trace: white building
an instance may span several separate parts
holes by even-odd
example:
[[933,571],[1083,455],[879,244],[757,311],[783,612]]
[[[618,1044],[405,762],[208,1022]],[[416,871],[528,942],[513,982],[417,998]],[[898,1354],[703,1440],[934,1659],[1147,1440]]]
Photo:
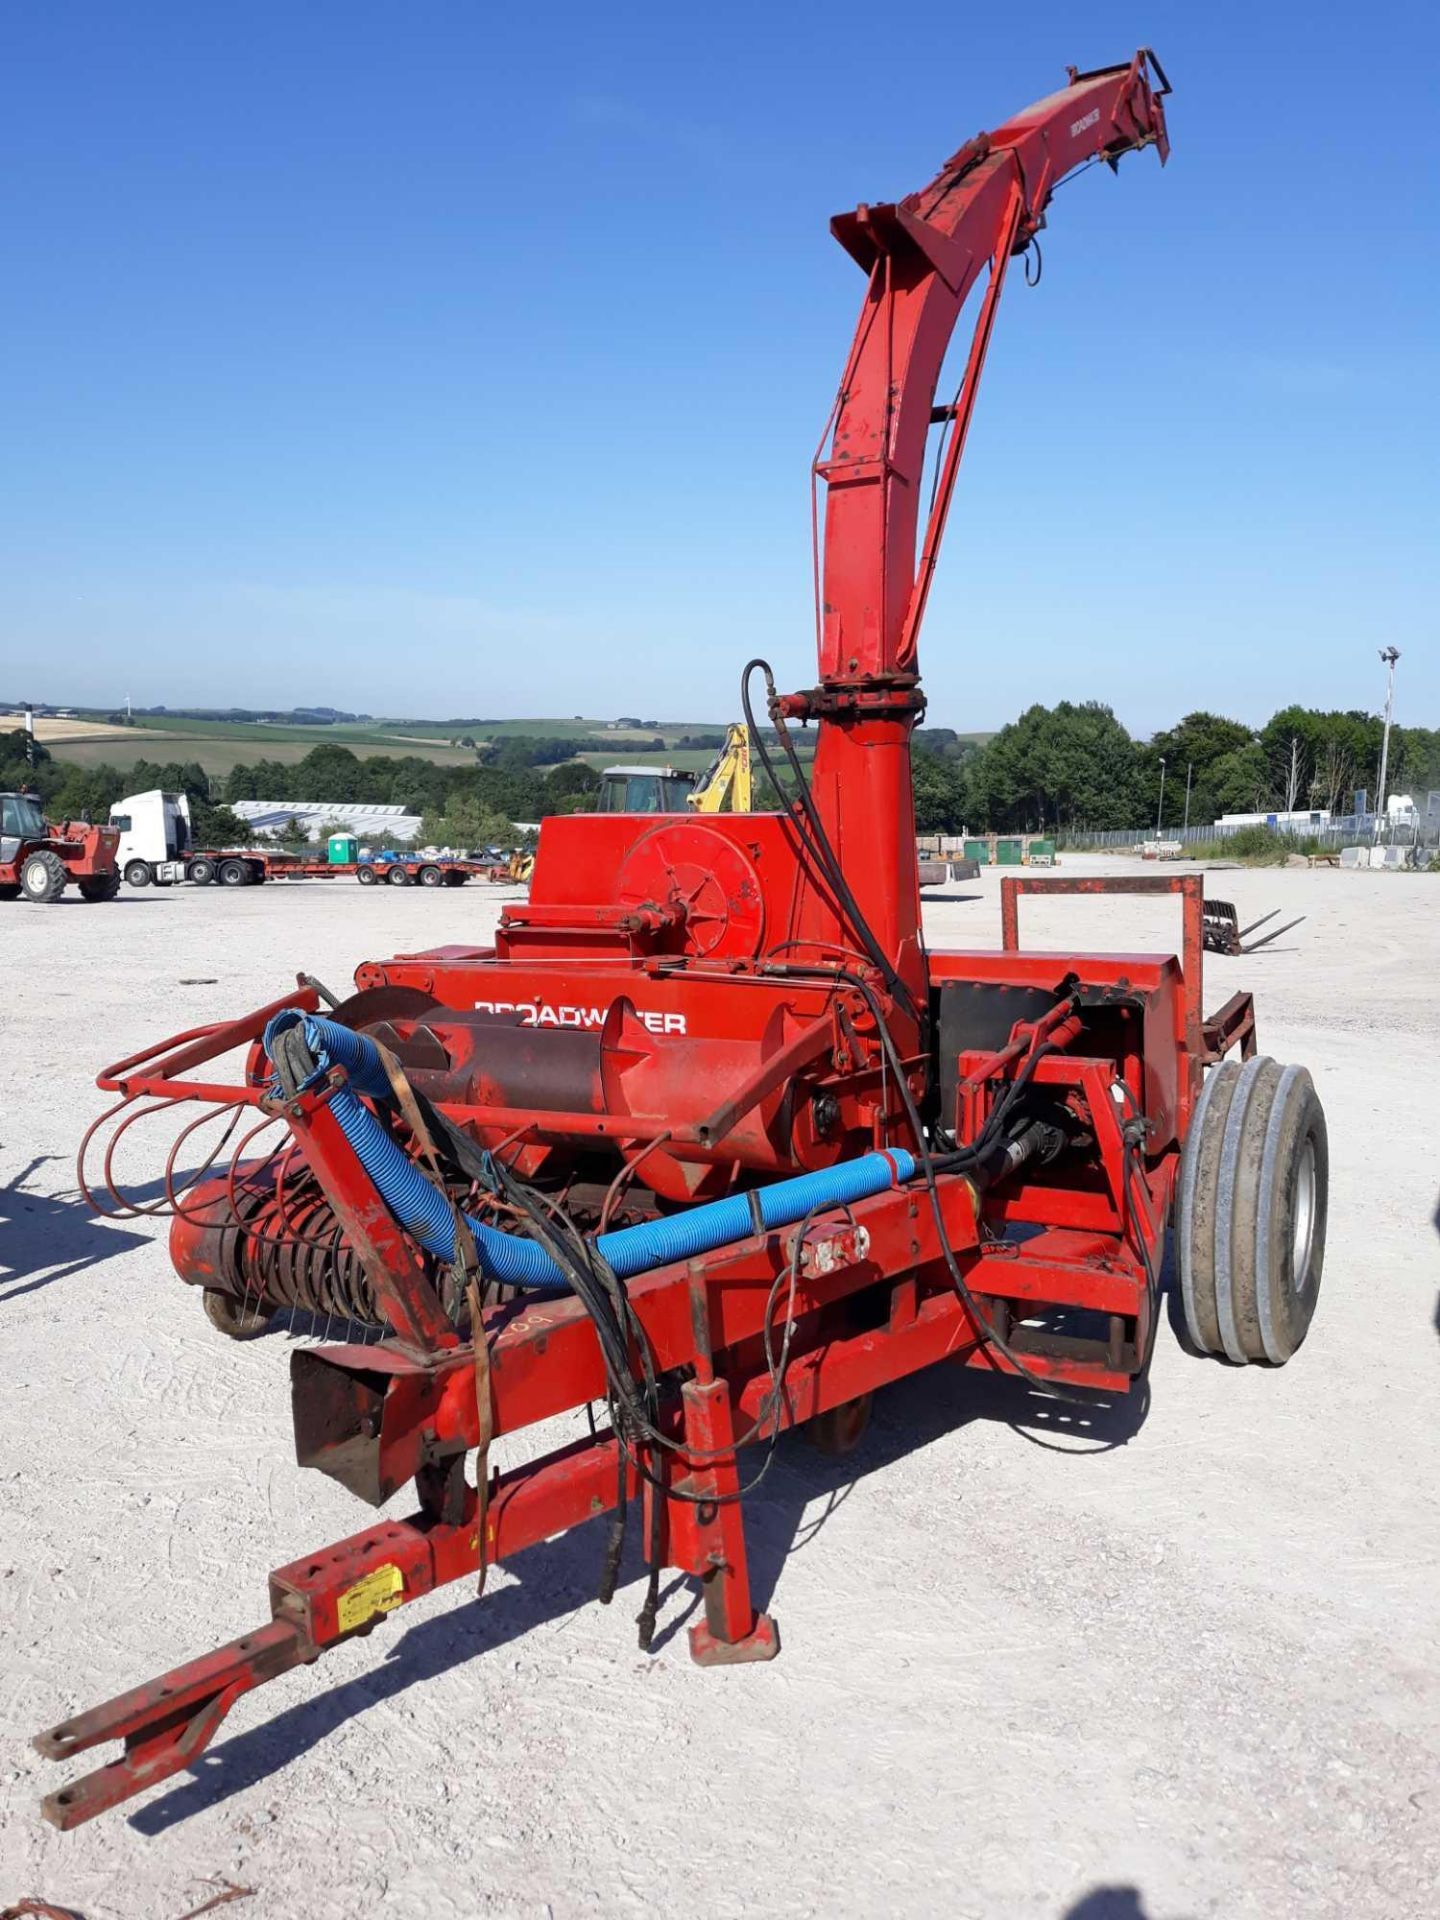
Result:
[[292,820],[298,820],[311,842],[323,841],[336,826],[348,826],[363,841],[387,835],[410,844],[420,836],[421,816],[405,812],[401,805],[242,800],[227,803],[236,815],[246,821],[254,833],[263,834],[285,830]]
[[1267,826],[1281,831],[1306,832],[1328,826],[1331,816],[1329,809],[1305,809],[1289,810],[1278,809],[1259,812],[1233,813],[1222,814],[1215,824],[1221,829],[1231,829],[1251,825]]

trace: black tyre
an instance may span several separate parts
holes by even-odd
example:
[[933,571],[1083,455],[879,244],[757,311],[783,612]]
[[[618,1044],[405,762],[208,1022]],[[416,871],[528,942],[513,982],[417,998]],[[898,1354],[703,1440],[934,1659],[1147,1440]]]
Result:
[[80,878],[77,884],[82,898],[91,902],[111,901],[117,897],[121,886],[121,878],[118,872]]
[[216,879],[216,864],[208,858],[201,857],[192,861],[187,870],[187,878],[196,885],[208,885]]
[[387,874],[387,883],[396,886],[408,886],[411,882],[411,876],[405,867],[397,863],[391,865]]
[[238,1340],[251,1339],[265,1332],[273,1315],[273,1309],[260,1303],[242,1301],[220,1290],[204,1289],[203,1294],[204,1311],[214,1327],[230,1338]]
[[23,896],[28,900],[38,903],[48,903],[59,899],[65,890],[69,876],[59,856],[46,848],[29,855],[22,866],[20,880]]
[[1175,1225],[1182,1303],[1191,1341],[1205,1353],[1223,1354],[1235,1363],[1285,1364],[1302,1344],[1316,1309],[1323,1265],[1328,1199],[1328,1138],[1323,1109],[1307,1070],[1258,1057],[1242,1063],[1225,1062],[1209,1074],[1193,1115],[1181,1163]]
[[432,888],[443,886],[446,877],[444,872],[439,866],[427,865],[421,869],[418,877],[421,885]]
[[235,859],[221,861],[217,870],[218,881],[223,885],[232,887],[246,885],[250,876],[245,862]]
[[356,877],[360,884],[370,886],[377,884],[377,875],[372,865],[362,864],[358,869]]
[[142,888],[151,884],[153,875],[149,864],[142,860],[133,860],[126,865],[123,872],[125,883],[132,887]]

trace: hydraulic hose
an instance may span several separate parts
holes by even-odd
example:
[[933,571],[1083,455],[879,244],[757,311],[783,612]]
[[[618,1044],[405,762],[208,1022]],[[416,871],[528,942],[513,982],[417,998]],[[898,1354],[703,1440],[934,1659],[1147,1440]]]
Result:
[[[757,1231],[791,1225],[817,1210],[849,1204],[909,1180],[917,1170],[913,1154],[894,1148],[599,1236],[594,1245],[615,1274],[623,1279],[742,1240]],[[358,1096],[389,1101],[393,1095],[383,1062],[369,1037],[321,1017],[289,1008],[270,1021],[263,1044],[271,1057],[284,1034],[300,1026],[318,1078],[333,1066],[343,1067],[350,1082],[331,1097],[330,1109],[360,1163],[400,1225],[434,1256],[449,1263],[455,1256],[455,1209]],[[485,1276],[506,1285],[561,1292],[570,1286],[560,1265],[535,1241],[502,1232],[464,1213]]]

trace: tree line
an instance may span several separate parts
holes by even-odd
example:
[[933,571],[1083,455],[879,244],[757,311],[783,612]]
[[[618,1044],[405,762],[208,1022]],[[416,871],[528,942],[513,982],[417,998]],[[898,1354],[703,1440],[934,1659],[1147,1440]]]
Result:
[[87,767],[57,759],[38,741],[33,743],[33,764],[27,756],[25,732],[19,729],[0,733],[0,791],[28,788],[39,795],[47,819],[106,822],[111,806],[123,796],[156,788],[187,794],[197,844],[217,846],[243,844],[251,833],[246,823],[215,798],[217,786],[199,763],[137,761],[124,770],[107,765]]
[[197,844],[233,845],[253,838],[253,830],[227,804],[239,800],[399,805],[405,812],[422,815],[426,837],[439,843],[478,845],[514,840],[514,822],[578,809],[600,788],[600,775],[585,762],[569,760],[543,771],[527,765],[444,766],[417,756],[360,756],[335,742],[316,746],[297,762],[262,761],[236,767],[222,779],[212,779],[200,763],[137,761],[126,769],[65,763],[36,741],[33,767],[27,759],[24,731],[0,732],[0,789],[34,788],[48,817],[105,821],[113,804],[123,796],[156,788],[188,795]]
[[[1279,710],[1259,729],[1207,711],[1196,711],[1145,741],[1134,740],[1110,707],[1098,702],[1061,702],[1052,708],[1036,704],[981,745],[963,739],[916,736],[915,785],[917,824],[922,832],[956,832],[961,823],[979,831],[1118,830],[1154,825],[1209,824],[1224,814],[1325,809],[1337,816],[1347,815],[1360,788],[1376,806],[1383,721],[1362,711],[1325,711],[1294,705]],[[1386,784],[1391,792],[1440,789],[1440,731],[1419,727],[1393,727]]]
[[[917,730],[913,762],[917,825],[922,832],[1139,829],[1160,819],[1162,766],[1164,824],[1205,824],[1225,813],[1323,808],[1345,815],[1360,787],[1376,802],[1382,721],[1369,713],[1285,707],[1258,729],[1200,710],[1142,742],[1133,738],[1106,704],[1061,702],[1050,708],[1037,703],[983,743],[942,727]],[[189,794],[198,836],[230,842],[247,831],[225,803],[243,799],[397,806],[422,818],[427,839],[471,846],[513,838],[513,823],[584,808],[600,786],[600,776],[587,762],[569,758],[574,741],[519,735],[474,765],[446,766],[416,755],[361,755],[338,743],[320,744],[295,763],[260,759],[213,781],[198,762],[83,767],[58,760],[37,743],[33,780],[51,816],[102,818],[121,795],[158,786]],[[1392,791],[1440,789],[1440,730],[1398,726],[1392,730],[1387,784]],[[0,786],[16,787],[29,777],[23,732],[0,735]],[[756,805],[774,806],[777,797],[762,783]]]

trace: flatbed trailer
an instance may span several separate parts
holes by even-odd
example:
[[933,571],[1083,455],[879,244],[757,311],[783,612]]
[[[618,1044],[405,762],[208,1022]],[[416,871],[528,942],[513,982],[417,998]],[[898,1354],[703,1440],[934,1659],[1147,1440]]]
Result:
[[260,846],[202,847],[195,845],[189,799],[185,793],[156,788],[123,797],[111,806],[109,826],[118,842],[113,863],[126,885],[136,888],[182,884],[238,886],[257,884],[274,879],[355,879],[364,884],[460,886],[475,874],[491,875],[493,861],[392,851],[370,861],[336,859],[334,855],[359,849],[354,835],[332,837],[325,858]]
[[271,880],[316,880],[353,879],[364,885],[382,884],[460,887],[474,875],[489,875],[492,863],[408,855],[394,860],[331,863],[278,852],[241,849],[197,849],[180,858],[163,862],[130,861],[124,869],[124,878],[130,886],[185,884],[235,886],[258,884]]
[[433,887],[465,885],[473,876],[489,875],[492,863],[445,858],[407,857],[392,860],[345,863],[303,862],[283,863],[272,869],[268,878],[297,879],[353,878],[363,885],[385,884],[402,886],[416,884]]

